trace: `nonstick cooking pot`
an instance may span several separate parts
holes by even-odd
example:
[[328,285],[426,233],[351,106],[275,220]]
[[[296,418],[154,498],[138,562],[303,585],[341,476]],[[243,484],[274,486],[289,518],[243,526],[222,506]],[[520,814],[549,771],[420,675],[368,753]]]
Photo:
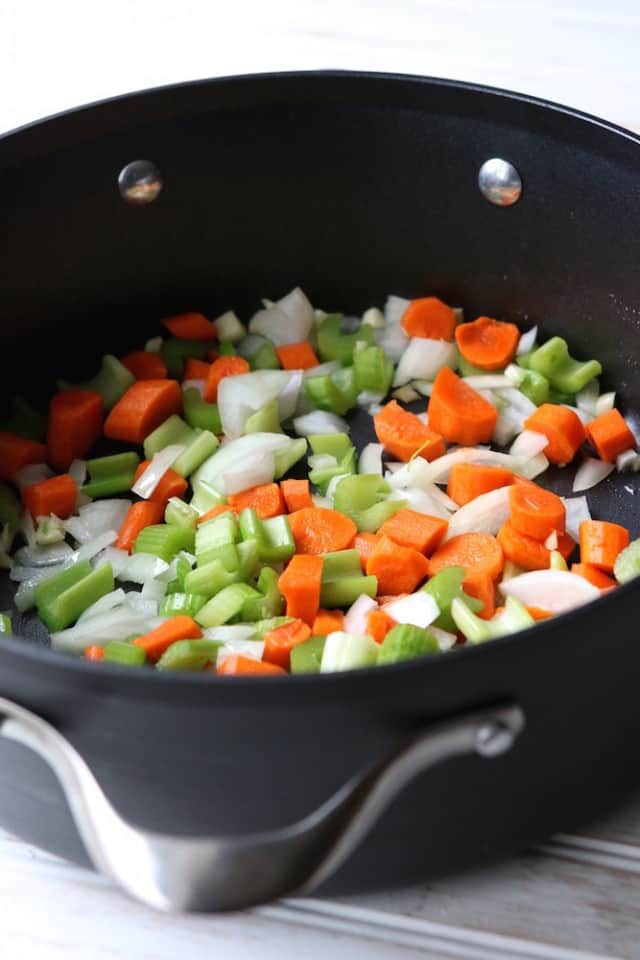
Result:
[[[640,235],[640,139],[609,124],[533,98],[440,80],[333,72],[245,77],[182,85],[119,98],[38,123],[0,139],[0,201],[4,236],[0,270],[0,322],[4,395],[46,396],[59,375],[73,380],[91,371],[102,353],[130,350],[157,331],[158,318],[190,308],[214,315],[232,306],[248,317],[263,296],[277,297],[298,283],[316,305],[356,313],[394,293],[410,297],[434,293],[474,315],[487,314],[565,337],[577,355],[599,357],[632,422],[640,403],[637,243]],[[335,894],[417,882],[504,856],[590,820],[636,783],[640,717],[637,699],[640,661],[636,636],[640,583],[630,583],[588,606],[511,637],[406,664],[334,675],[235,679],[129,670],[54,653],[30,616],[17,620],[17,636],[0,640],[0,716],[0,820],[7,829],[62,856],[86,863],[88,858],[58,781],[42,756],[57,766],[95,864],[124,876],[108,864],[110,840],[95,840],[111,817],[95,786],[87,807],[81,797],[82,757],[118,813],[134,828],[181,837],[193,854],[199,838],[263,838],[346,798],[345,783],[358,794],[285,880],[255,892],[250,875],[232,877],[227,863],[228,896],[145,897],[162,906],[218,908],[241,905],[310,882],[312,860],[320,891]],[[593,515],[625,524],[638,536],[637,478],[616,474],[588,494]],[[130,878],[145,872],[143,847],[133,839],[123,855]],[[489,190],[479,190],[479,169],[496,157],[513,165],[489,164]],[[568,472],[548,476],[561,493],[570,490]],[[364,422],[354,424],[356,440],[369,440]],[[343,854],[334,846],[350,818]],[[358,846],[361,832],[379,815],[377,823]],[[389,796],[414,776],[391,804]],[[127,163],[148,160],[121,175]]]

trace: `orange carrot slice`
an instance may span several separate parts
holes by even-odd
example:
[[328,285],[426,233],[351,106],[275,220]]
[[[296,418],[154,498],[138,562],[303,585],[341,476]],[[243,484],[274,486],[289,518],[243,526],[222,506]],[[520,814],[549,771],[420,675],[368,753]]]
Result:
[[374,427],[378,439],[389,453],[397,459],[406,462],[416,453],[427,460],[433,460],[445,453],[445,445],[441,437],[419,419],[416,415],[406,411],[394,400],[385,405],[381,411],[374,416]]
[[617,409],[613,409],[595,418],[586,425],[586,434],[589,441],[596,451],[601,460],[608,462],[614,462],[619,454],[629,449],[636,449],[636,440],[627,423]]
[[629,530],[618,524],[606,521],[586,520],[580,524],[579,532],[580,538],[580,558],[582,563],[591,565],[608,573],[612,573],[617,556],[630,542]]
[[486,316],[482,316],[472,322],[460,324],[455,330],[455,337],[461,354],[468,362],[484,370],[490,371],[501,370],[509,364],[515,355],[520,336],[519,328],[512,323],[502,322]]
[[504,559],[502,549],[495,537],[485,533],[465,533],[453,537],[442,545],[429,560],[429,575],[433,576],[441,570],[450,566],[461,566],[466,568],[467,574],[477,575],[483,572],[495,580],[502,571]]
[[180,413],[182,408],[182,396],[180,386],[176,381],[168,379],[139,380],[130,387],[112,409],[104,423],[104,432],[107,437],[129,443],[141,444],[149,433],[171,416]]
[[456,322],[456,316],[453,309],[437,297],[426,297],[412,300],[402,316],[401,324],[407,336],[452,341]]
[[584,441],[586,436],[585,429],[580,419],[575,412],[560,404],[542,404],[525,422],[525,428],[543,434],[548,438],[548,445],[544,448],[544,453],[551,463],[563,465],[571,461]]
[[386,536],[401,546],[409,547],[427,555],[431,553],[438,547],[445,535],[448,527],[448,521],[441,518],[419,513],[410,509],[401,509],[381,525],[378,534]]
[[553,532],[563,533],[565,529],[566,513],[564,504],[560,497],[550,491],[531,483],[512,485],[509,491],[509,499],[512,524],[517,531],[540,541],[544,541]]
[[496,409],[476,391],[471,388],[449,368],[445,367],[440,370],[434,382],[428,408],[429,426],[448,441],[468,445],[488,442],[491,438],[497,422],[498,415]]
[[366,569],[367,576],[377,576],[379,593],[388,594],[411,593],[426,579],[429,571],[429,563],[422,553],[410,548],[400,546],[386,536],[380,536],[374,550],[367,560]]
[[514,474],[506,468],[467,463],[459,463],[452,466],[447,487],[447,495],[460,506],[462,506],[481,495],[514,483]]
[[354,522],[347,516],[334,510],[320,507],[309,507],[289,514],[289,523],[296,546],[296,552],[300,554],[314,554],[319,555],[325,553],[339,551],[350,547],[357,532],[357,528]]

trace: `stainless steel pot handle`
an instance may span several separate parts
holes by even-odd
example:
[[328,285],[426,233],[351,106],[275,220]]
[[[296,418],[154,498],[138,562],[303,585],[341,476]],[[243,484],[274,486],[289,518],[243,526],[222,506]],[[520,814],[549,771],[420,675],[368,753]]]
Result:
[[240,909],[290,894],[311,891],[338,869],[400,791],[420,772],[446,759],[469,753],[492,758],[510,749],[525,723],[520,707],[509,705],[473,712],[422,731],[397,752],[365,774],[354,777],[310,815],[290,826],[269,832],[237,836],[192,838],[145,831],[125,821],[110,803],[85,761],[71,744],[49,723],[9,700],[0,698],[0,734],[31,748],[47,762],[59,779],[81,838],[96,869],[112,879],[135,898],[161,910],[207,912]]

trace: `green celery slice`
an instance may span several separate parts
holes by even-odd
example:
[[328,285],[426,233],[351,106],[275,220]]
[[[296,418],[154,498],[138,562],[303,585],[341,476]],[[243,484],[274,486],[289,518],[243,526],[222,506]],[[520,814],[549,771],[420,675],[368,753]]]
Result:
[[260,598],[258,591],[243,583],[234,583],[224,588],[209,600],[201,609],[194,619],[202,626],[206,628],[218,626],[228,622],[240,613],[245,602],[252,597]]
[[219,648],[222,644],[216,641],[205,639],[198,639],[194,640],[185,640],[177,641],[168,647],[156,664],[156,669],[165,670],[200,671],[210,662],[215,662]]

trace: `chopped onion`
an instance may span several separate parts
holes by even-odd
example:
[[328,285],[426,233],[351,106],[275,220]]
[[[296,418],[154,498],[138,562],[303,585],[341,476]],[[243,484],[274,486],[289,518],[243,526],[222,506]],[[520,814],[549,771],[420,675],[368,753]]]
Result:
[[227,624],[219,626],[207,628],[203,629],[203,636],[207,639],[218,641],[228,646],[232,646],[237,642],[255,639],[256,632],[255,623],[243,623],[241,624]]
[[222,474],[222,483],[225,495],[231,495],[239,493],[256,486],[269,483],[273,480],[275,472],[275,459],[272,452],[266,451],[248,456],[242,463],[237,463]]
[[247,639],[243,640],[237,640],[226,643],[218,649],[216,659],[216,665],[218,668],[227,657],[234,655],[241,655],[257,661],[262,660],[265,646],[264,641]]
[[330,375],[341,369],[341,365],[339,361],[328,361],[307,369],[303,371],[303,380],[312,377]]
[[368,325],[375,329],[381,329],[384,325],[385,322],[383,313],[378,307],[371,307],[365,311],[362,317],[362,325]]
[[576,472],[573,483],[572,490],[574,493],[590,489],[598,484],[607,477],[608,477],[615,468],[615,465],[592,457],[586,457]]
[[126,595],[122,588],[116,588],[116,589],[98,599],[95,603],[85,609],[78,619],[77,624],[82,623],[97,615],[103,614],[126,603]]
[[15,554],[15,561],[19,564],[29,567],[46,567],[62,563],[69,560],[73,557],[74,553],[71,547],[67,544],[63,542],[47,545],[22,546]]
[[417,457],[394,475],[394,485],[401,487],[404,483],[421,487],[433,483],[444,483],[448,481],[451,468],[457,463],[470,463],[503,466],[529,479],[546,469],[548,463],[542,454],[532,458],[502,453],[481,446],[468,448],[463,447],[444,455],[429,463],[423,458]]
[[35,535],[35,528],[30,510],[24,509],[21,514],[20,519],[20,524],[19,529],[23,536],[27,544],[31,547],[35,547],[37,543]]
[[79,459],[74,459],[69,466],[68,472],[76,484],[79,488],[83,486],[87,477],[87,466],[86,461]]
[[162,559],[151,554],[141,553],[135,553],[130,556],[123,568],[118,575],[117,579],[134,583],[143,584],[147,581],[155,578],[159,576],[169,568],[169,565]]
[[146,343],[144,348],[146,352],[156,353],[160,352],[163,342],[163,338],[160,336],[155,336],[157,337],[150,338]]
[[509,451],[511,455],[524,459],[532,458],[541,453],[548,445],[549,441],[546,435],[526,429],[521,432],[512,445]]
[[250,319],[249,328],[250,333],[261,334],[272,342],[276,346],[281,346],[306,340],[314,324],[314,310],[301,288],[297,287],[287,295],[265,309],[259,311]]
[[377,602],[369,596],[362,594],[353,603],[345,615],[344,624],[344,631],[351,634],[366,634],[368,614],[373,610],[379,608]]
[[461,378],[470,387],[476,390],[513,389],[513,382],[509,377],[503,374],[488,374],[486,375],[473,375]]
[[145,601],[155,603],[156,609],[160,602],[164,597],[166,593],[168,581],[161,576],[155,579],[147,580],[143,585],[139,596]]
[[372,403],[367,409],[368,414],[373,417],[380,413],[383,408],[382,404],[376,403]]
[[351,475],[347,473],[342,474],[338,474],[332,477],[328,484],[326,489],[325,498],[331,503],[333,503],[336,489],[338,485],[342,480]]
[[312,501],[314,506],[320,508],[324,508],[331,509],[333,505],[332,501],[328,497],[324,497],[320,495],[316,494],[312,494]]
[[29,579],[21,582],[14,596],[14,604],[17,610],[22,613],[26,612],[35,605],[35,599],[34,595],[36,586],[39,581],[33,579]]
[[216,318],[214,322],[217,329],[219,339],[236,343],[246,335],[246,329],[237,316],[234,311],[230,310]]
[[111,546],[118,539],[118,532],[114,530],[109,530],[84,543],[77,551],[76,556],[78,562],[85,560],[90,560],[106,548]]
[[41,482],[48,479],[53,476],[53,472],[48,465],[44,463],[38,464],[29,464],[23,467],[14,474],[13,480],[20,490],[33,484]]
[[434,626],[431,624],[428,629],[431,634],[435,637],[438,642],[439,648],[442,653],[452,649],[457,644],[457,638],[455,634]]
[[525,573],[500,584],[499,589],[506,596],[513,596],[526,606],[533,606],[556,614],[572,609],[600,596],[600,590],[582,577],[566,571],[552,570],[538,570]]
[[65,530],[70,534],[80,543],[84,543],[94,538],[98,535],[108,530],[119,530],[131,505],[131,501],[127,499],[102,499],[81,507],[78,516],[72,517],[64,521]]
[[616,459],[616,467],[618,472],[625,472],[629,471],[636,472],[640,471],[640,456],[636,450],[632,448],[621,452]]
[[153,493],[167,471],[175,461],[185,450],[185,444],[169,444],[153,456],[149,464],[132,487],[132,492],[144,499],[148,499]]
[[558,548],[558,535],[556,530],[553,530],[548,536],[544,542],[545,548],[550,551],[556,551]]
[[158,615],[158,609],[159,605],[157,601],[143,597],[141,592],[133,591],[127,592],[127,604],[130,610],[136,613],[150,617],[154,617]]
[[236,345],[237,353],[245,359],[250,359],[260,348],[263,344],[267,342],[266,338],[260,335],[248,334]]
[[401,323],[402,317],[411,301],[391,294],[386,301],[384,312],[384,327],[375,331],[376,342],[384,351],[387,357],[395,362],[399,360],[408,345],[409,340],[402,327]]
[[[238,467],[245,463],[248,458],[261,453],[275,453],[284,451],[300,441],[279,433],[260,432],[233,439],[221,444],[217,451],[206,460],[190,478],[192,486],[201,481],[206,482],[220,493],[226,493],[223,476],[228,472],[232,472]],[[222,379],[221,385],[226,380],[239,379],[236,377]]]
[[222,379],[218,389],[218,405],[224,434],[231,438],[242,436],[248,418],[274,400],[278,401],[278,414],[281,421],[285,420],[294,415],[298,396],[302,382],[302,371],[261,370]]
[[587,412],[583,409],[579,409],[578,407],[567,404],[562,404],[565,408],[571,410],[580,420],[585,427],[593,418],[593,415]]
[[420,394],[416,391],[408,384],[407,384],[392,391],[392,398],[405,403],[410,403],[420,398]]
[[48,579],[72,565],[68,562],[53,565],[37,567],[25,566],[14,564],[9,572],[9,579],[14,582],[32,581],[38,583]]
[[438,618],[440,611],[434,597],[427,593],[420,591],[392,601],[384,605],[383,610],[398,623],[405,624],[411,624],[425,629]]
[[599,383],[597,378],[593,378],[580,392],[576,393],[576,405],[578,409],[588,414],[593,418],[596,414],[596,405],[599,395]]
[[608,392],[600,395],[597,400],[595,406],[595,415],[600,416],[605,413],[609,412],[614,409],[615,406],[616,392]]
[[81,654],[89,644],[102,646],[111,640],[124,640],[131,635],[146,633],[158,626],[165,619],[149,615],[141,611],[137,611],[128,605],[118,607],[98,615],[65,630],[51,634],[51,642],[54,649],[72,653]]
[[586,520],[590,520],[591,516],[586,496],[581,497],[567,498],[562,498],[565,508],[566,515],[565,524],[566,531],[574,540],[579,541],[579,529],[582,522]]
[[445,537],[445,541],[460,534],[471,533],[487,533],[495,536],[503,525],[509,519],[510,513],[509,487],[505,486],[480,495],[462,506],[451,519]]
[[532,350],[536,342],[538,331],[538,326],[534,325],[530,330],[520,336],[519,342],[516,351],[516,356],[521,356]]
[[411,385],[419,394],[423,396],[430,397],[433,389],[433,383],[429,381],[425,380],[414,380]]
[[201,397],[203,397],[206,383],[205,379],[189,379],[183,381],[181,386],[183,392],[187,390],[192,388],[197,390]]
[[111,565],[114,577],[118,579],[129,559],[128,551],[112,547],[108,547],[95,557],[93,561],[93,565],[95,569],[107,563]]
[[379,443],[369,443],[361,451],[358,462],[358,473],[363,474],[378,474],[382,475],[383,471],[382,463],[383,445]]
[[315,410],[305,415],[294,418],[293,425],[296,433],[302,436],[308,436],[316,434],[343,433],[348,433],[351,427],[345,419],[327,411],[319,410]]
[[389,500],[395,500],[406,501],[409,508],[416,512],[421,514],[440,517],[449,521],[450,512],[428,492],[417,487],[410,487],[399,490],[393,490],[388,497]]
[[373,405],[377,405],[384,399],[384,395],[378,391],[363,390],[356,396],[356,404],[360,407],[368,408]]
[[405,384],[412,380],[420,380],[433,381],[443,367],[455,368],[458,361],[458,351],[455,343],[444,340],[436,340],[425,338],[411,338],[398,363],[393,382],[395,387]]

